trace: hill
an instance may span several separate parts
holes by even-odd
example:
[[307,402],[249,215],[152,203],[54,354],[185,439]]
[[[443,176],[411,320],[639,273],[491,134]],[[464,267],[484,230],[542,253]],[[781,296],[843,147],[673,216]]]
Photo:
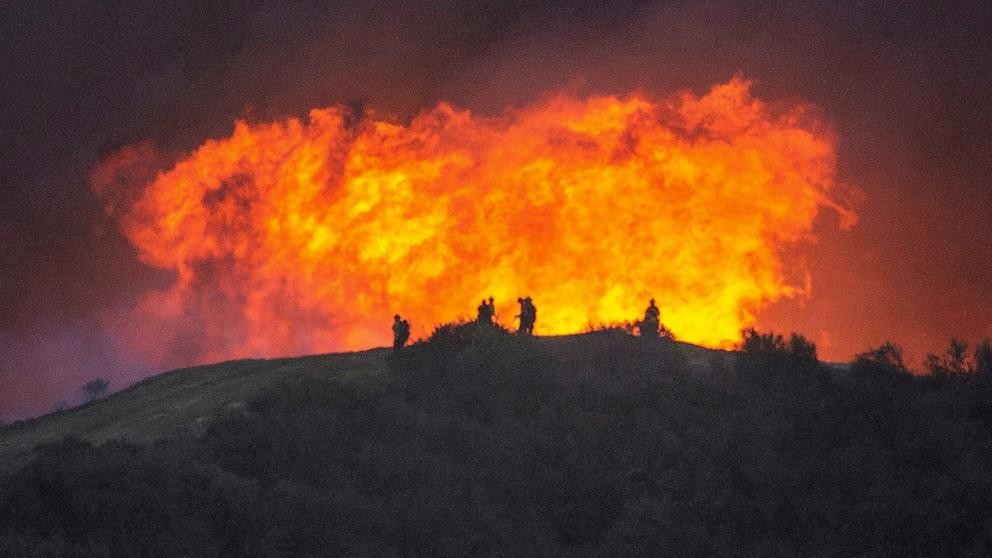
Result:
[[[372,349],[367,351],[276,359],[246,359],[192,367],[159,374],[121,391],[83,406],[12,424],[0,430],[0,469],[7,469],[24,463],[37,445],[72,437],[98,444],[119,439],[141,443],[201,435],[212,421],[232,411],[243,408],[247,402],[281,383],[332,380],[359,382],[378,382],[389,375],[387,359],[391,349]],[[702,377],[710,376],[717,367],[722,370],[731,365],[734,353],[703,348],[692,344],[675,342],[671,347],[686,358],[687,370]],[[536,345],[563,359],[569,354],[582,357],[588,352],[587,340],[600,334],[533,338]]]
[[615,330],[555,338],[519,337],[470,325],[442,326],[431,339],[395,354],[388,350],[263,361],[238,361],[166,373],[82,408],[51,415],[1,430],[0,554],[23,556],[374,556],[687,555],[988,555],[992,541],[992,398],[988,384],[952,378],[939,382],[913,377],[874,362],[843,369],[787,354],[712,351],[663,339],[639,339]]
[[333,354],[269,360],[247,359],[181,369],[157,375],[112,395],[79,407],[52,413],[35,419],[13,423],[0,430],[0,470],[23,464],[37,444],[57,441],[70,436],[98,444],[111,440],[121,439],[141,443],[173,438],[195,437],[202,434],[209,423],[228,412],[243,407],[248,401],[281,382],[295,382],[335,378],[371,381],[387,372],[385,360],[388,349],[376,349],[357,353]]

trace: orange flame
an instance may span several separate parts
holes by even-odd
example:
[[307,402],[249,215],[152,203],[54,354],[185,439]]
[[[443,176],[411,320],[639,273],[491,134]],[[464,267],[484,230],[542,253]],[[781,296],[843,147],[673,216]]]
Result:
[[[733,344],[765,304],[804,291],[787,280],[779,252],[785,245],[810,237],[817,210],[824,205],[854,217],[830,200],[835,162],[833,137],[802,106],[776,113],[750,95],[748,81],[734,79],[699,97],[688,93],[658,102],[639,94],[580,99],[565,94],[489,119],[442,104],[404,125],[369,119],[349,125],[347,111],[339,108],[313,109],[307,119],[257,125],[238,122],[231,137],[208,141],[168,171],[157,175],[121,215],[123,231],[147,264],[175,272],[171,287],[145,295],[130,320],[160,331],[179,329],[197,341],[185,357],[202,360],[360,348],[389,343],[391,316],[398,312],[413,322],[415,334],[423,335],[435,324],[471,315],[480,299],[493,295],[504,324],[517,312],[516,297],[530,294],[539,308],[538,334],[579,332],[592,324],[637,319],[651,296],[657,299],[665,325],[680,339],[720,348]],[[104,168],[93,176],[121,176]]]

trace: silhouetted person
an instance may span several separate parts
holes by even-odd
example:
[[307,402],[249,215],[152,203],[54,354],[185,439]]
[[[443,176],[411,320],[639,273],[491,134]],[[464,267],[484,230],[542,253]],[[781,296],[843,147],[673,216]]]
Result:
[[519,319],[519,327],[517,333],[520,334],[527,334],[527,324],[528,314],[527,305],[525,299],[521,297],[518,297],[518,302],[520,306],[520,310],[518,315],[515,317]]
[[495,313],[494,306],[494,301],[493,297],[490,297],[487,302],[484,298],[478,308],[478,312],[477,323],[484,325],[493,325],[493,318]]
[[640,328],[641,336],[650,336],[654,337],[658,335],[660,322],[660,310],[655,304],[655,300],[652,298],[649,305],[645,311],[645,315]]
[[392,326],[394,337],[394,342],[393,346],[395,350],[403,347],[409,338],[410,332],[410,327],[408,321],[400,318],[402,317],[398,314],[394,316],[394,322]]
[[645,311],[645,319],[652,319],[657,321],[660,317],[660,310],[655,303],[655,299],[651,298],[649,302],[649,305]]
[[533,329],[536,318],[536,309],[530,296],[525,298],[517,298],[520,305],[520,315],[519,313],[520,326],[518,333],[530,335],[533,335]]

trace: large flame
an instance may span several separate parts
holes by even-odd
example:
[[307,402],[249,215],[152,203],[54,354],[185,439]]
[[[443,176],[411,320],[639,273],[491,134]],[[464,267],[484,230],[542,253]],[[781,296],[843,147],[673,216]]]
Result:
[[[491,119],[442,104],[404,125],[368,118],[357,121],[343,108],[314,109],[307,119],[255,125],[238,122],[230,138],[209,141],[170,169],[153,177],[121,214],[122,229],[147,264],[175,272],[172,287],[146,295],[128,321],[145,326],[132,342],[166,330],[186,341],[177,360],[202,360],[360,348],[388,343],[392,314],[400,313],[414,324],[414,335],[427,333],[434,324],[472,315],[480,299],[494,295],[502,322],[512,321],[518,296],[531,295],[539,309],[538,334],[576,333],[594,324],[636,319],[652,296],[659,302],[663,322],[680,339],[721,348],[736,341],[762,306],[805,289],[787,280],[780,257],[783,246],[809,237],[820,206],[838,207],[827,197],[834,183],[835,151],[832,137],[803,106],[775,112],[749,94],[749,82],[736,78],[700,97],[687,93],[659,102],[640,94],[579,98],[563,94]],[[107,176],[120,180],[126,165],[109,162],[95,174],[97,191],[106,191]],[[169,344],[169,339],[147,339],[148,344]]]

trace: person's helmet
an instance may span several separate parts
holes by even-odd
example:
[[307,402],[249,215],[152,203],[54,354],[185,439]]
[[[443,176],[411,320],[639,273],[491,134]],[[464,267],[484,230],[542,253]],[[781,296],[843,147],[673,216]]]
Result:
[[653,305],[655,304],[655,299],[653,298],[650,299],[650,304]]
[[401,318],[402,317],[398,314],[397,313],[394,317],[394,318],[395,321],[399,321]]
[[525,299],[518,297],[518,303],[523,303]]

